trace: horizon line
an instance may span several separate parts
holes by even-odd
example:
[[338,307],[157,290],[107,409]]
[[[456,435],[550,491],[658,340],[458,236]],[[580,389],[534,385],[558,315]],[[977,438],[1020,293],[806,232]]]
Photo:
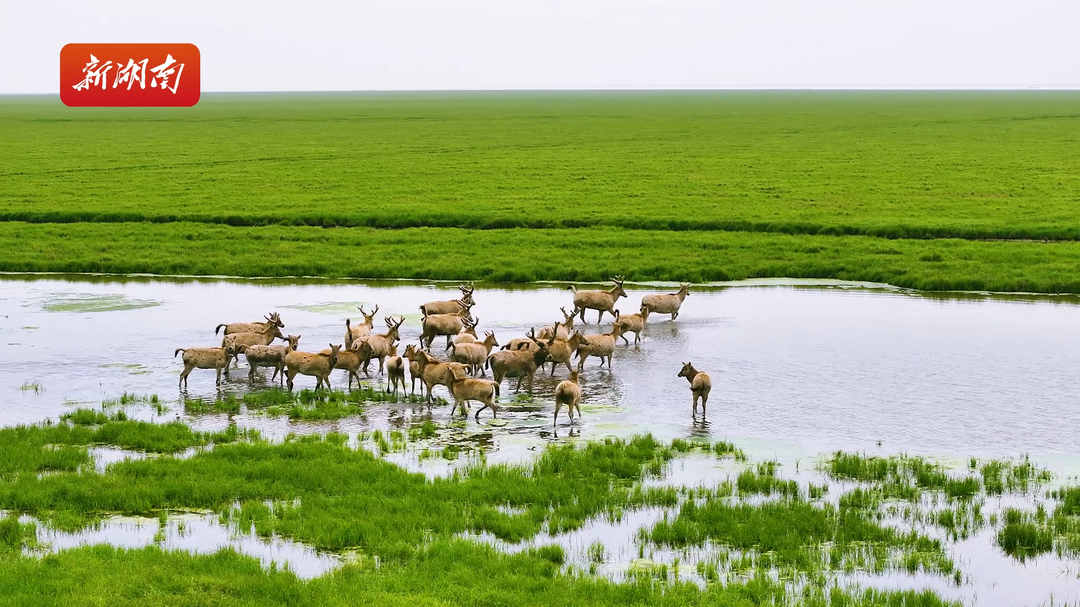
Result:
[[[230,90],[202,90],[200,94],[218,95],[223,94],[278,94],[375,93],[539,93],[650,92],[841,92],[1013,92],[1028,91],[1051,92],[1080,92],[1080,84],[1076,85],[1054,86],[1026,85],[1022,86],[1002,85],[950,86],[919,86],[897,85],[872,86],[864,85],[832,86],[804,86],[789,85],[702,88],[697,87],[683,88],[513,88],[499,89],[495,88],[427,89],[360,89]],[[34,96],[43,97],[60,97],[58,92],[0,93],[0,97]]]

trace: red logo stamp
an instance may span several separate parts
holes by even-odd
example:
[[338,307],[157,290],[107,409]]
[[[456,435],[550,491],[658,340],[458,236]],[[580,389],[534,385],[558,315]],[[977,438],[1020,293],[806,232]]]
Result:
[[200,52],[194,44],[119,44],[73,44],[66,44],[60,51],[60,98],[65,105],[75,107],[191,107],[200,99]]

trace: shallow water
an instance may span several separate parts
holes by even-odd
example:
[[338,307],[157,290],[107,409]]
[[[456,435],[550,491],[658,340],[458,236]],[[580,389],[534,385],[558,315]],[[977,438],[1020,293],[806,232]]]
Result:
[[[1080,407],[1075,406],[1076,369],[1080,368],[1080,306],[1076,297],[927,296],[882,286],[794,281],[753,281],[695,289],[676,322],[653,316],[640,346],[618,346],[612,372],[590,360],[584,375],[583,420],[570,426],[565,417],[552,426],[552,389],[567,373],[561,368],[552,379],[538,373],[533,400],[513,393],[514,379],[503,383],[501,426],[449,418],[449,406],[371,404],[362,415],[329,422],[300,422],[257,414],[186,416],[178,404],[176,348],[219,345],[213,329],[219,323],[256,320],[271,309],[281,312],[286,334],[301,334],[301,350],[317,350],[343,340],[345,317],[360,320],[357,305],[380,305],[378,329],[383,315],[406,315],[402,343],[415,342],[420,330],[418,304],[457,295],[453,285],[408,282],[172,280],[62,279],[24,276],[0,280],[0,424],[32,423],[127,393],[160,395],[165,413],[136,405],[128,413],[142,419],[184,419],[199,429],[221,429],[233,421],[277,438],[293,433],[338,431],[356,435],[376,428],[404,430],[429,418],[440,426],[438,445],[455,444],[468,449],[457,461],[418,461],[415,444],[386,458],[434,476],[467,462],[469,450],[483,450],[488,462],[521,461],[546,443],[649,432],[662,439],[693,437],[733,441],[754,459],[779,459],[788,475],[797,469],[811,471],[818,456],[836,450],[921,454],[963,466],[968,456],[1003,458],[1026,453],[1064,480],[1080,473]],[[929,584],[974,605],[1041,604],[1052,592],[1056,602],[1080,600],[1079,566],[1048,557],[1024,566],[1002,555],[985,533],[953,545],[953,555],[972,580],[959,589]],[[562,285],[506,288],[478,285],[474,315],[503,342],[561,318],[558,310],[572,299]],[[592,542],[603,541],[612,560],[599,569],[614,574],[637,555],[631,543],[639,521],[632,515],[616,526],[599,521],[566,538],[543,538],[561,542],[581,565]],[[714,387],[707,416],[692,417],[688,384],[676,375],[685,359],[712,374]],[[665,483],[713,484],[738,467],[729,461],[675,463]],[[210,398],[251,389],[243,363],[219,390],[212,371],[194,370],[186,396]],[[110,448],[94,449],[98,468],[139,454]],[[618,307],[632,311],[644,293],[669,290],[669,286],[634,288]],[[857,582],[922,588],[923,578],[897,577],[891,582],[878,576]],[[594,312],[589,312],[585,333],[598,332]],[[122,536],[133,523],[118,520],[112,529]],[[268,386],[269,372],[259,372],[255,386]],[[335,387],[345,387],[343,370],[331,377]],[[313,378],[298,377],[297,387],[313,387]],[[210,547],[216,530],[195,542]],[[131,532],[146,544],[145,531]],[[333,563],[319,561],[314,573]],[[654,554],[659,561],[678,555]]]
[[[524,435],[548,440],[572,431],[584,438],[649,431],[663,439],[692,436],[734,440],[749,451],[784,457],[808,456],[837,449],[919,453],[941,456],[1007,456],[1026,452],[1069,469],[1077,469],[1075,439],[1080,429],[1080,407],[1075,406],[1076,369],[1080,367],[1080,309],[1073,298],[1040,300],[997,298],[935,299],[894,290],[841,287],[741,286],[693,291],[676,323],[655,315],[640,346],[619,345],[611,372],[590,358],[584,377],[584,420],[572,428],[563,417],[552,431],[551,389],[567,374],[562,368],[553,379],[538,373],[533,403],[513,403],[513,384],[504,383],[506,428],[484,428],[493,435]],[[418,304],[455,295],[451,284],[385,283],[277,284],[258,281],[169,281],[83,282],[46,279],[0,281],[0,395],[0,424],[30,423],[128,392],[159,395],[167,402],[180,397],[176,382],[182,363],[173,357],[174,348],[218,345],[213,327],[222,322],[256,320],[271,309],[281,312],[287,334],[302,334],[301,349],[316,350],[343,340],[345,317],[360,318],[356,305],[380,305],[379,317],[404,314],[403,343],[415,341],[420,329]],[[561,317],[557,308],[570,304],[570,293],[558,287],[508,289],[480,286],[474,315],[503,342]],[[676,375],[684,359],[712,373],[714,387],[706,419],[692,417],[688,384]],[[252,417],[251,422],[274,434],[364,423],[298,424]],[[188,396],[216,397],[213,371],[194,370]],[[423,409],[406,405],[375,405],[370,415],[406,419]],[[246,366],[239,367],[221,389],[221,394],[249,390]],[[619,307],[630,311],[647,290],[631,290]],[[431,415],[440,423],[448,420],[448,408],[435,408]],[[596,332],[595,312],[590,312],[585,332]],[[301,376],[296,384],[310,388],[315,380]],[[343,370],[333,376],[334,385],[345,385]],[[265,385],[268,374],[258,373],[257,384]],[[37,382],[41,390],[19,388]]]
[[[179,513],[167,516],[164,526],[157,518],[118,516],[108,517],[95,526],[75,533],[58,531],[39,524],[37,538],[44,548],[43,552],[53,552],[84,545],[107,544],[123,548],[140,548],[155,544],[166,550],[183,550],[198,554],[210,554],[225,548],[231,548],[242,554],[258,559],[263,566],[290,570],[299,577],[307,579],[319,576],[340,566],[344,560],[341,556],[316,551],[305,545],[282,538],[262,538],[251,531],[242,533],[220,523],[217,515],[210,513]],[[33,521],[28,517],[23,522]]]

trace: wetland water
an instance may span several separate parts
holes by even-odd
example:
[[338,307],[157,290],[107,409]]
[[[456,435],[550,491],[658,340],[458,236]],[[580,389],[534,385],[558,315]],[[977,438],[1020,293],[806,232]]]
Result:
[[[611,372],[590,358],[583,377],[583,421],[571,428],[563,417],[557,428],[584,438],[650,432],[663,439],[699,435],[737,441],[749,450],[808,455],[841,449],[964,457],[971,455],[1000,457],[1025,453],[1070,467],[1080,429],[1080,410],[1075,399],[1080,361],[1080,307],[1074,299],[930,298],[889,289],[826,285],[816,287],[752,283],[741,286],[694,289],[676,322],[654,315],[639,346],[619,344]],[[357,305],[380,306],[377,331],[384,315],[406,315],[401,344],[415,342],[420,331],[419,303],[456,294],[450,284],[385,283],[282,284],[258,281],[69,281],[46,278],[0,282],[0,394],[0,424],[29,423],[57,417],[77,404],[96,404],[125,392],[159,395],[164,401],[176,400],[181,362],[172,356],[175,348],[220,345],[213,329],[218,323],[258,319],[270,309],[281,312],[287,334],[302,334],[300,349],[312,351],[343,340],[345,318],[360,319]],[[560,317],[559,307],[570,305],[571,294],[560,286],[510,289],[479,285],[473,312],[483,330],[493,330],[501,343]],[[503,384],[506,427],[489,432],[544,437],[551,431],[552,387],[567,374],[559,368],[553,380],[538,372],[533,402],[514,403],[513,384]],[[684,359],[711,373],[714,386],[705,422],[692,419],[688,382],[676,376]],[[213,370],[193,370],[188,397],[217,397]],[[241,393],[249,388],[245,362],[221,388],[221,393]],[[413,405],[371,405],[371,418],[412,412]],[[634,289],[618,305],[624,311],[635,309],[643,294],[663,289]],[[303,431],[306,426],[250,421],[265,432]],[[598,332],[594,312],[588,312],[585,333]],[[344,370],[332,375],[334,387],[345,387]],[[444,422],[450,409],[435,407],[434,420]],[[299,376],[296,387],[314,387],[314,378]],[[268,385],[268,370],[259,370],[256,386]],[[344,420],[345,428],[369,422]]]
[[[1072,297],[926,296],[880,286],[832,282],[750,281],[693,289],[677,321],[653,315],[640,345],[618,345],[612,372],[590,359],[583,377],[583,419],[571,427],[564,416],[553,430],[551,392],[567,372],[538,373],[533,399],[514,394],[515,379],[503,384],[502,428],[488,425],[489,415],[453,424],[449,432],[463,441],[485,446],[489,461],[522,461],[546,442],[571,436],[586,439],[650,432],[661,439],[696,437],[735,442],[754,459],[775,459],[810,469],[813,458],[837,450],[928,455],[961,466],[968,456],[999,458],[1027,454],[1065,481],[1080,472],[1080,411],[1075,398],[1080,363],[1080,301]],[[385,315],[406,315],[401,344],[414,343],[420,331],[419,304],[457,295],[454,285],[397,281],[375,282],[74,278],[10,276],[0,280],[1,424],[33,423],[128,393],[157,394],[170,409],[161,414],[143,409],[139,417],[183,418],[198,429],[218,429],[230,423],[226,414],[187,416],[177,404],[180,361],[172,356],[175,348],[219,345],[213,329],[219,323],[256,320],[272,309],[281,313],[286,334],[302,334],[301,349],[311,351],[342,342],[345,318],[361,319],[357,306],[379,306],[377,332]],[[992,537],[984,534],[955,545],[955,556],[972,570],[972,585],[941,592],[983,605],[1080,599],[1076,565],[1049,556],[1027,565],[1016,564],[992,547]],[[510,287],[477,284],[473,315],[503,343],[533,327],[560,320],[559,306],[570,306],[571,296],[563,284]],[[448,426],[450,407],[385,402],[366,406],[364,414],[330,422],[292,422],[286,418],[244,413],[230,418],[274,438],[295,433],[405,428],[427,418]],[[711,374],[714,385],[706,420],[692,418],[688,383],[675,375],[685,359]],[[218,389],[211,370],[194,370],[186,397],[211,398],[250,390],[245,363]],[[728,472],[676,464],[669,480],[696,485],[726,478]],[[634,312],[642,295],[671,288],[629,286],[618,308]],[[611,554],[632,554],[630,523],[608,542]],[[422,463],[401,453],[388,458],[432,474],[446,469],[446,461]],[[92,533],[59,541],[60,546],[102,540]],[[589,311],[584,333],[598,332],[594,311]],[[269,370],[259,370],[255,387],[268,386]],[[332,375],[334,388],[345,388],[344,370]],[[299,376],[296,387],[312,387],[315,379]],[[297,557],[300,569],[321,557]],[[585,542],[573,535],[565,541],[569,549]],[[606,526],[583,531],[590,539]],[[816,481],[818,475],[804,472],[802,481]],[[925,586],[920,579],[896,584]]]

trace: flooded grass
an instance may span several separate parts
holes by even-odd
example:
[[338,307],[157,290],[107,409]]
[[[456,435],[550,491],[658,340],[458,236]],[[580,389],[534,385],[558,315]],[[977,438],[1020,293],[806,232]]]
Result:
[[883,493],[883,497],[913,500],[917,499],[923,491],[939,491],[951,499],[970,499],[983,490],[992,495],[999,495],[1005,491],[1014,492],[1025,492],[1049,480],[1049,471],[1035,467],[1026,457],[1020,461],[993,460],[983,463],[979,469],[976,461],[974,466],[969,464],[969,473],[978,467],[979,474],[955,475],[949,474],[944,467],[920,457],[899,456],[881,457],[850,453],[838,452],[824,462],[824,469],[832,478],[875,483]]
[[996,533],[995,542],[1005,553],[1022,562],[1054,551],[1062,559],[1080,559],[1080,485],[1062,488],[1048,493],[1050,510],[1041,503],[1034,511],[1027,511],[1016,508],[1007,508],[1002,515],[1003,523]]
[[[96,427],[57,424],[4,429],[0,441],[8,451],[40,454],[37,460],[5,453],[4,487],[0,491],[1,506],[37,514],[59,510],[92,518],[99,512],[145,513],[166,508],[218,508],[234,502],[300,499],[303,504],[295,515],[276,511],[251,514],[276,529],[330,550],[358,546],[389,555],[423,543],[423,528],[484,529],[512,539],[536,533],[542,523],[554,528],[570,528],[608,507],[639,501],[672,499],[669,491],[631,491],[627,484],[642,478],[644,465],[670,457],[670,451],[650,438],[594,444],[578,450],[571,446],[548,449],[532,467],[512,466],[475,467],[429,485],[422,475],[411,474],[364,451],[347,449],[345,435],[301,436],[277,445],[257,441],[225,445],[242,437],[233,425],[225,433],[195,433],[179,422],[164,424],[109,420]],[[86,449],[72,450],[77,457],[63,466],[42,459],[58,452],[53,445],[74,446],[104,443],[124,448],[167,453],[213,441],[218,447],[181,460],[172,458],[118,462],[103,473],[28,475],[45,469],[75,471],[86,464]],[[526,506],[526,513],[509,517],[484,504],[500,496],[494,503]],[[358,510],[382,511],[371,520],[343,522]],[[434,434],[435,428],[419,426],[416,437]],[[85,413],[76,415],[82,421],[102,421]]]
[[[491,572],[506,567],[582,593],[601,603],[626,592],[644,592],[650,602],[692,604],[710,600],[768,600],[780,605],[891,604],[941,605],[949,602],[935,591],[867,588],[831,582],[856,572],[929,575],[954,588],[965,576],[950,556],[946,542],[919,531],[916,524],[958,529],[987,490],[979,483],[976,496],[947,491],[935,475],[943,470],[911,458],[838,458],[840,472],[865,478],[855,486],[818,484],[783,477],[783,466],[773,460],[747,465],[733,455],[742,451],[730,443],[697,440],[662,443],[650,437],[548,445],[531,464],[491,464],[474,457],[444,478],[427,479],[354,446],[346,434],[288,436],[282,443],[269,443],[234,429],[219,434],[197,433],[177,422],[156,425],[125,420],[124,413],[82,409],[70,412],[62,422],[0,430],[0,509],[29,514],[51,527],[76,531],[114,512],[150,517],[174,510],[213,510],[224,524],[266,538],[288,538],[320,550],[351,551],[377,558],[379,576],[413,576],[420,569],[444,583],[476,590],[475,581],[454,581],[462,561],[480,568],[485,584],[502,584]],[[560,543],[531,545],[512,554],[456,538],[461,534],[488,534],[501,542],[518,543],[546,534],[555,539],[598,519],[619,520],[628,512],[656,506],[671,514],[637,532],[640,566],[630,566],[624,582],[615,584],[588,572],[609,565],[611,554],[603,543],[588,544],[582,557],[571,558]],[[1080,513],[1080,489],[1061,489],[1050,496],[1058,507],[1034,512],[1007,509],[1000,519],[997,546],[1018,560],[1039,557],[1075,530]],[[127,550],[99,546],[67,549],[41,557],[0,558],[0,569],[37,579],[59,562],[116,558],[145,574],[143,560],[195,564],[233,558],[237,565],[251,561],[224,550],[211,555],[189,555],[150,548]],[[646,478],[663,476],[673,458],[693,453],[725,458],[735,467],[729,480],[702,487],[645,487]],[[361,433],[356,440],[381,454],[398,452],[437,439],[441,429],[429,419],[406,429]],[[899,474],[920,490],[938,492],[948,507],[928,509],[925,498],[913,502],[907,530],[889,522],[888,507],[908,502],[884,495]],[[213,442],[216,447],[186,456],[118,461],[97,472],[89,464],[86,445],[103,444],[150,452],[169,453]],[[1044,477],[1026,459],[1015,462],[976,462],[977,479],[997,469],[1006,495],[1016,495],[1023,482],[1006,483],[1011,468],[1016,479]],[[376,573],[371,559],[359,560],[295,590]],[[645,547],[683,551],[684,557],[657,561],[646,558]],[[238,580],[242,586],[279,575],[256,566]],[[278,390],[254,398],[268,408],[288,404]],[[456,555],[439,574],[426,568],[446,555]],[[32,537],[5,521],[4,537]],[[685,551],[710,548],[692,559]],[[209,579],[229,578],[224,571]]]
[[23,392],[32,392],[35,394],[39,394],[44,391],[44,387],[42,386],[40,382],[35,381],[31,382],[25,382],[21,385],[19,389]]
[[795,566],[800,572],[811,573],[825,569],[846,570],[861,569],[880,573],[890,569],[901,569],[914,572],[919,570],[949,576],[956,568],[938,541],[913,532],[901,532],[876,522],[863,512],[830,504],[815,505],[801,499],[789,497],[757,504],[734,501],[724,496],[707,498],[702,504],[692,500],[683,504],[676,518],[663,521],[642,535],[655,545],[680,548],[712,542],[753,554],[754,567]]
[[72,294],[64,296],[55,297],[46,301],[42,306],[45,311],[52,312],[75,313],[91,313],[133,310],[158,306],[160,302],[148,300],[133,299],[121,294]]
[[[256,412],[270,416],[286,416],[293,420],[334,420],[362,414],[366,405],[381,403],[406,403],[417,404],[425,402],[420,396],[388,393],[369,385],[363,385],[359,388],[350,391],[336,390],[329,391],[305,389],[297,391],[290,391],[279,388],[271,388],[246,392],[239,397],[231,394],[214,400],[202,399],[183,399],[183,408],[186,413],[193,415],[212,413],[238,414],[243,411]],[[435,398],[433,404],[446,405],[445,399]]]
[[48,472],[76,472],[87,467],[89,460],[86,446],[104,444],[130,450],[157,453],[175,453],[197,446],[227,443],[255,436],[252,431],[238,429],[234,424],[219,432],[197,432],[179,421],[162,424],[127,420],[121,412],[108,417],[102,412],[83,409],[72,413],[69,419],[57,424],[0,428],[0,477],[10,481],[20,481],[31,475]]
[[644,577],[628,583],[616,583],[600,578],[561,573],[559,550],[543,549],[508,555],[468,541],[437,539],[408,564],[361,558],[331,575],[304,582],[287,570],[261,568],[259,561],[227,548],[211,555],[197,555],[152,547],[129,549],[100,546],[76,548],[40,558],[0,559],[0,592],[17,604],[62,605],[93,601],[115,605],[146,605],[149,588],[168,597],[169,603],[202,604],[209,595],[220,605],[418,605],[458,604],[603,606],[652,605],[677,607],[715,605],[749,606],[764,604],[824,607],[833,605],[935,607],[960,604],[946,601],[932,591],[819,589],[792,594],[782,583],[762,575],[702,588],[690,582],[665,582]]

